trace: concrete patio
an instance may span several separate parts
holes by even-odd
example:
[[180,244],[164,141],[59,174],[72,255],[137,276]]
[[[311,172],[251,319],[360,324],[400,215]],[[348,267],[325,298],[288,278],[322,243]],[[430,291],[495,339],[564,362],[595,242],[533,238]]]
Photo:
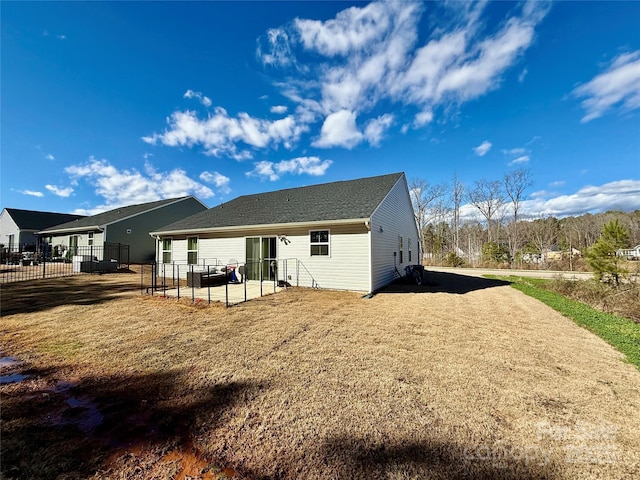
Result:
[[275,286],[273,281],[247,281],[244,283],[230,283],[226,285],[199,288],[182,286],[179,288],[171,288],[164,291],[156,291],[155,295],[180,298],[189,298],[195,300],[199,300],[235,304],[275,293],[283,289],[281,287]]

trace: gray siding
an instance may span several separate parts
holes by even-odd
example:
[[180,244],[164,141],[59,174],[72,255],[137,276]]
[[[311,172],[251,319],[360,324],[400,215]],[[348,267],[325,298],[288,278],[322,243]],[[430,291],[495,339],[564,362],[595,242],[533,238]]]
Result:
[[[420,263],[419,256],[418,230],[415,221],[405,177],[401,177],[371,217],[371,291],[374,291],[392,282],[396,276],[395,269],[404,276],[404,269],[407,265]],[[399,237],[403,238],[403,255],[402,262],[400,262],[399,246]],[[409,242],[411,246],[411,260],[409,260]]]
[[139,263],[153,261],[155,253],[155,241],[148,233],[163,226],[207,209],[194,198],[190,197],[183,200],[125,219],[109,224],[106,229],[105,242],[118,243],[130,245],[130,263]]

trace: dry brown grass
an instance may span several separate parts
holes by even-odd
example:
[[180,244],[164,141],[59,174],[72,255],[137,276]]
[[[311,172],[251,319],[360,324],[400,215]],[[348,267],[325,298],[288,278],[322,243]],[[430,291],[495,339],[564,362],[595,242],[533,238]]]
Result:
[[[21,369],[32,376],[24,382],[2,386],[2,470],[5,478],[192,478],[301,479],[588,478],[637,478],[640,474],[640,373],[609,345],[537,301],[495,281],[434,272],[431,285],[415,291],[396,287],[367,300],[354,293],[293,289],[227,309],[219,305],[206,306],[106,289],[127,281],[135,288],[136,276],[85,277],[83,285],[72,279],[38,283],[35,288],[19,284],[3,286],[1,350],[26,362]],[[52,300],[47,288],[64,282],[71,301]],[[84,409],[73,408],[73,400],[85,400]],[[85,302],[72,292],[82,286]],[[92,424],[92,413],[102,417]]]

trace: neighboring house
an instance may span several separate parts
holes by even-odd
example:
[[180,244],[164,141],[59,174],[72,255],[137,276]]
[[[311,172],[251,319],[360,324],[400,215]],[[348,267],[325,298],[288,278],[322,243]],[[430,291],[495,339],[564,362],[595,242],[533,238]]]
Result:
[[83,218],[83,216],[69,214],[18,209],[12,208],[4,208],[0,214],[0,243],[6,249],[11,252],[16,252],[26,250],[35,251],[39,241],[36,232],[59,224],[68,222]]
[[193,196],[187,196],[122,207],[41,230],[38,235],[44,236],[52,251],[60,253],[79,251],[83,254],[89,253],[88,247],[96,247],[94,255],[100,260],[109,260],[109,258],[102,258],[107,256],[108,246],[129,245],[128,262],[133,263],[140,263],[154,260],[156,242],[149,236],[149,232],[167,223],[181,219],[206,210],[207,206]]
[[629,249],[621,249],[617,251],[617,255],[623,257],[624,257],[628,260],[640,260],[640,245],[638,245],[633,248]]
[[193,265],[197,268],[228,263],[245,263],[248,280],[258,280],[261,269],[264,279],[269,279],[273,265],[282,265],[286,259],[289,271],[305,271],[312,277],[314,285],[324,288],[372,292],[393,281],[408,265],[420,263],[419,238],[406,179],[403,173],[386,175],[282,190],[240,197],[152,232],[158,241],[157,261],[161,264]]
[[[554,246],[544,252],[542,256],[547,262],[558,261],[568,258],[570,254],[569,250],[560,250],[558,246]],[[580,257],[582,254],[580,250],[573,248],[571,250],[571,254],[574,258],[576,257]]]

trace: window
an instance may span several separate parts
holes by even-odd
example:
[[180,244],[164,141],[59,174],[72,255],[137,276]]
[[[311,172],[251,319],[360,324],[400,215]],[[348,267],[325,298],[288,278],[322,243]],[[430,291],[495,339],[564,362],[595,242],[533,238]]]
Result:
[[310,256],[329,256],[329,230],[320,230],[318,231],[310,231]]
[[412,260],[412,251],[411,238],[409,238],[407,239],[408,253],[408,261],[411,262]]
[[167,263],[171,263],[172,259],[172,239],[168,238],[169,239],[163,239],[162,242],[162,262],[166,264]]
[[187,260],[189,265],[193,265],[197,264],[198,260],[198,237],[187,237]]
[[399,236],[398,239],[398,243],[399,259],[399,263],[402,264],[403,262],[403,240],[402,236]]
[[69,249],[70,255],[77,255],[78,251],[79,236],[75,235],[73,235],[69,237]]
[[91,246],[94,244],[94,234],[93,232],[89,232],[88,235],[88,245]]

